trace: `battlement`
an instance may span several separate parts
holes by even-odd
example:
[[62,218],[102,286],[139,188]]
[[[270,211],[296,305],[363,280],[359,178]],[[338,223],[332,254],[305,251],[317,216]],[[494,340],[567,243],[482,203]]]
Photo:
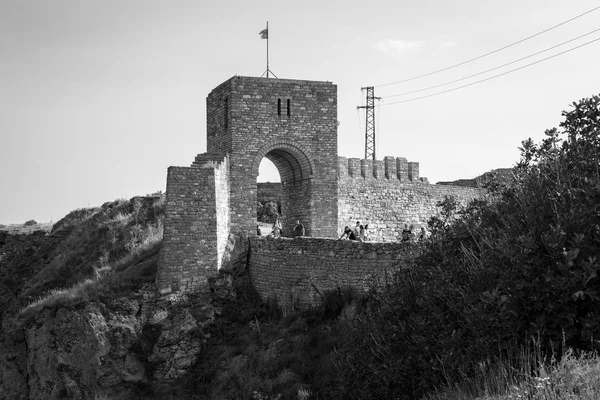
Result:
[[[308,305],[312,302],[314,282],[319,282],[322,291],[342,284],[359,285],[365,274],[398,267],[397,255],[409,250],[400,244],[378,243],[399,241],[402,230],[409,226],[419,229],[438,211],[437,204],[447,196],[454,196],[461,204],[482,196],[482,189],[456,186],[432,185],[420,175],[419,164],[402,157],[386,157],[382,160],[338,157],[337,86],[329,82],[320,82],[235,76],[215,88],[206,99],[206,134],[207,152],[198,155],[189,167],[169,167],[167,177],[164,231],[156,281],[160,293],[210,291],[208,279],[227,263],[231,235],[244,234],[252,239],[251,277],[260,295],[284,296],[289,290],[300,292]],[[282,236],[291,236],[297,220],[303,224],[307,238],[271,241],[254,238],[257,232],[257,202],[266,197],[277,200],[281,212]],[[353,226],[357,221],[368,226],[366,238],[374,243],[355,243],[337,241],[346,226]],[[279,172],[282,184],[256,184],[262,159],[269,159]]]
[[338,175],[340,179],[382,180],[404,182],[428,183],[428,179],[419,177],[419,162],[408,162],[406,158],[386,156],[383,160],[374,160],[354,158],[349,158],[338,156]]

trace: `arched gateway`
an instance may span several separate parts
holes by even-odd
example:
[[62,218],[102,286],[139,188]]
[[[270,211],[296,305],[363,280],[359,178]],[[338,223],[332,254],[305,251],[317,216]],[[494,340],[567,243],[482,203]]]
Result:
[[290,140],[275,140],[263,146],[254,159],[251,170],[256,178],[260,162],[264,157],[270,160],[278,170],[280,175],[282,188],[281,204],[283,235],[290,235],[296,220],[302,221],[308,236],[320,230],[316,219],[313,215],[313,199],[314,195],[311,183],[316,177],[315,173],[316,169],[315,165],[312,161],[308,151],[301,145]]
[[235,76],[220,85],[207,96],[207,153],[198,155],[191,167],[169,167],[167,182],[167,215],[157,278],[158,289],[163,293],[207,289],[207,279],[220,268],[225,247],[230,233],[256,234],[257,175],[260,162],[265,156],[279,169],[282,185],[283,234],[290,233],[296,220],[302,221],[310,237],[333,237],[337,236],[338,220],[337,87],[329,82],[259,78]]

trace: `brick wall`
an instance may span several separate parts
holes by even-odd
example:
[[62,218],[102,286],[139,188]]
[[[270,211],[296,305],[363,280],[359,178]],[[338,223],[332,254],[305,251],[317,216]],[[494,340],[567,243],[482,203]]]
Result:
[[[305,226],[307,237],[339,238],[345,225],[354,226],[356,220],[369,224],[372,239],[387,242],[397,241],[404,224],[415,225],[415,231],[437,212],[436,203],[449,194],[464,202],[483,195],[481,189],[428,184],[426,179],[419,176],[419,164],[402,158],[387,157],[383,160],[346,159],[337,155],[337,87],[329,82],[258,78],[236,76],[219,85],[207,96],[207,153],[198,155],[191,167],[169,167],[167,179],[165,231],[157,275],[157,284],[160,292],[208,290],[207,279],[219,270],[229,234],[245,233],[251,236],[256,235],[256,202],[264,195],[278,194],[283,216],[283,234],[291,236],[297,219]],[[358,287],[366,274],[379,274],[388,268],[398,267],[409,248],[399,243],[360,243],[303,238],[277,241],[253,240],[253,259],[251,272],[260,293],[286,297],[290,294],[305,304],[313,302],[316,291],[347,284]],[[260,163],[266,156],[280,172],[281,184],[275,184],[266,191],[256,181]]]
[[419,249],[416,245],[408,243],[376,243],[316,238],[284,238],[276,239],[251,237],[250,242],[249,263],[248,268],[254,286],[263,300],[276,298],[280,306],[287,307],[294,305],[305,307],[318,304],[320,300],[320,293],[340,287],[349,286],[359,289],[367,289],[372,278],[384,282],[388,273],[396,269],[409,266],[408,261]]
[[426,226],[427,220],[438,213],[436,204],[447,196],[452,196],[462,203],[466,203],[471,200],[483,196],[483,190],[478,188],[436,185],[431,185],[423,178],[419,177],[419,165],[415,162],[408,162],[403,158],[386,157],[382,160],[366,160],[338,157],[339,172],[338,197],[338,235],[342,234],[344,226],[353,227],[357,221],[369,225],[369,233],[372,239],[378,241],[398,241],[405,225],[414,225],[413,232],[417,233],[421,226]]
[[221,267],[223,256],[228,240],[230,231],[229,227],[230,221],[230,215],[229,211],[230,203],[229,199],[230,195],[228,159],[226,158],[214,168],[215,190],[215,204],[217,219],[217,261],[216,270],[213,268],[208,271],[213,273]]
[[160,254],[156,282],[160,293],[168,293],[174,291],[201,291],[208,290],[207,278],[217,273],[226,244],[229,232],[229,192],[227,172],[227,160],[222,158],[221,162],[209,161],[190,167],[169,167],[167,176],[166,199],[166,212],[163,241]]

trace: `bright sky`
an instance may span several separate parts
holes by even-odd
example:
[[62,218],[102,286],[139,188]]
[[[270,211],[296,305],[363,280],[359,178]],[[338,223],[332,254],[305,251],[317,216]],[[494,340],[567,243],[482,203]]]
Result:
[[[266,70],[266,42],[258,34],[269,20],[270,69],[280,78],[331,81],[338,85],[339,155],[358,158],[364,155],[364,113],[355,107],[364,103],[363,86],[379,85],[425,74],[481,55],[556,25],[600,5],[599,0],[516,0],[494,1],[468,0],[427,0],[413,1],[383,0],[307,0],[300,2],[232,0],[228,1],[88,0],[0,0],[0,223],[21,223],[32,218],[40,222],[60,219],[71,210],[165,189],[167,168],[171,165],[188,165],[206,149],[205,99],[210,90],[234,75],[259,76]],[[376,110],[377,157],[394,156],[420,162],[421,175],[433,182],[473,177],[495,168],[512,166],[519,158],[518,145],[529,136],[540,141],[545,129],[559,125],[561,114],[574,101],[600,92],[600,41],[514,73],[445,94],[403,104],[390,103],[459,86],[522,66],[600,37],[600,31],[525,61],[471,79],[409,96],[385,97],[447,82],[490,69],[600,28],[600,9],[511,48],[454,69],[402,84],[376,87],[374,95],[384,97]],[[258,180],[278,180],[277,174],[264,168]]]

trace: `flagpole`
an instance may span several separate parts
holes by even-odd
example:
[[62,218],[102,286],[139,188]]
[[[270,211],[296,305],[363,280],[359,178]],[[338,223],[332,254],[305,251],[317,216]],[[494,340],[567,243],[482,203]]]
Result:
[[266,52],[267,58],[267,65],[266,70],[261,76],[261,77],[265,75],[266,73],[266,77],[269,78],[269,73],[273,76],[278,79],[278,78],[275,74],[270,71],[269,64],[269,37],[268,20],[266,24],[266,29],[264,29],[260,32],[258,33],[261,35],[261,39],[267,39],[267,54]]

